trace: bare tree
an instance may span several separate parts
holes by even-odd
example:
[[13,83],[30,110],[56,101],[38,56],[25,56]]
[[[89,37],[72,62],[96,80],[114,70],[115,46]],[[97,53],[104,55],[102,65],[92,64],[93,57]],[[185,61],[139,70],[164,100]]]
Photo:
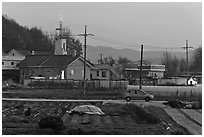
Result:
[[161,60],[162,64],[165,65],[166,69],[165,76],[167,77],[178,76],[184,69],[183,67],[185,66],[185,62],[184,59],[180,59],[180,60],[175,56],[172,55],[172,53],[166,51],[166,52],[163,53],[163,56]]
[[198,47],[200,48],[195,49],[195,50],[193,54],[192,61],[190,65],[190,70],[193,71],[200,71],[201,73],[202,69],[202,46]]

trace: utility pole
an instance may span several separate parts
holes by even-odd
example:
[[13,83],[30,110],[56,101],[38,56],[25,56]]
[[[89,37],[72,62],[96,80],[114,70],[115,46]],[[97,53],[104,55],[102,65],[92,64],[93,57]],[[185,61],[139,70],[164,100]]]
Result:
[[140,85],[139,89],[142,89],[142,69],[143,55],[143,45],[141,45],[141,53],[140,66]]
[[186,47],[181,47],[185,49],[186,49],[186,77],[187,81],[186,79],[186,84],[188,87],[188,82],[189,70],[188,65],[189,67],[188,58],[188,50],[189,48],[193,48],[194,47],[189,47],[188,44],[188,40],[186,40]]
[[95,35],[91,34],[87,34],[87,28],[85,24],[85,30],[84,34],[80,34],[77,36],[84,36],[84,68],[83,77],[84,75],[83,80],[84,83],[83,88],[83,92],[85,96],[86,92],[86,37],[90,35],[93,36]]

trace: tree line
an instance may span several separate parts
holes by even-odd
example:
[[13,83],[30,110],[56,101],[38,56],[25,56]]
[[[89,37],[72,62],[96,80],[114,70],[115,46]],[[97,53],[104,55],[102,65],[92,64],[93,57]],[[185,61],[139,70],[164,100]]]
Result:
[[[57,33],[54,31],[49,33],[47,32],[43,32],[40,28],[35,26],[30,28],[23,26],[20,25],[14,20],[3,14],[2,19],[2,49],[5,53],[13,49],[19,50],[23,50],[32,51],[32,50],[39,51],[49,51],[53,52],[54,50],[54,44],[55,40],[57,37]],[[68,49],[67,49],[69,53],[76,51],[77,55],[80,55],[82,52],[81,44],[80,41],[72,37],[71,31],[67,28],[64,32],[63,34],[64,36],[67,40]]]
[[[165,65],[166,69],[165,73],[165,77],[179,76],[185,74],[187,71],[187,63],[186,59],[182,58],[179,59],[179,58],[175,56],[170,52],[167,52],[167,51],[163,53],[163,57],[161,59],[162,64]],[[193,55],[192,58],[189,59],[189,64],[188,66],[189,72],[202,72],[202,46],[201,46],[197,48],[193,51]]]

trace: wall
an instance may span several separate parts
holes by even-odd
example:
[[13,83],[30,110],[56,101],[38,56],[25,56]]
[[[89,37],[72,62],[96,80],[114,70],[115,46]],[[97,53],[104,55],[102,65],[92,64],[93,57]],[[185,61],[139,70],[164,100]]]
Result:
[[[105,80],[110,80],[111,79],[110,75],[110,71],[108,70],[103,69],[105,70],[95,70],[95,69],[91,71],[92,75],[92,79],[96,79]],[[102,77],[102,72],[105,71],[106,73],[106,77]],[[99,76],[97,76],[97,71],[99,71]]]
[[43,77],[47,78],[51,77],[55,77],[59,74],[61,74],[61,72],[59,68],[29,68],[25,69],[21,69],[20,73],[21,75],[21,79],[28,78],[30,78],[32,76],[36,77],[40,75]]
[[13,49],[6,55],[9,56],[23,56],[25,59],[25,56],[21,54],[17,51],[14,49]]
[[164,72],[162,72],[150,71],[148,75],[154,78],[155,78],[155,74],[156,74],[156,78],[164,78]]
[[[8,70],[15,69],[20,69],[15,66],[21,61],[25,59],[25,57],[23,56],[16,56],[18,57],[14,56],[2,56],[2,68],[3,70],[7,70],[10,69]],[[11,63],[12,62],[15,64],[11,65]]]
[[[66,39],[59,39],[55,41],[55,55],[63,55],[67,54],[66,49]],[[65,44],[65,47],[62,46]]]
[[[83,74],[84,68],[84,62],[79,59],[76,60],[69,65],[71,66],[68,66],[66,70],[66,74],[65,78],[68,79],[83,80],[84,78],[83,76],[84,72]],[[90,80],[90,76],[91,72],[90,67],[89,68],[86,64],[86,79],[89,80]],[[72,71],[75,73],[71,74],[71,72]]]
[[174,78],[170,79],[158,79],[158,85],[164,85],[169,84],[182,85],[186,85],[186,78]]

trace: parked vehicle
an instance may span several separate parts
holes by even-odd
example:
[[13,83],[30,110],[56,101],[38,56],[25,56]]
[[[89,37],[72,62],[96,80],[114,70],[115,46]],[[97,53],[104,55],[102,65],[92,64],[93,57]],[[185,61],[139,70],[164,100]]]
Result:
[[145,92],[144,90],[138,89],[138,88],[137,86],[133,87],[134,86],[128,86],[126,91],[125,91],[123,95],[125,96],[123,97],[127,100],[125,101],[130,101],[131,99],[142,100],[144,99],[145,101],[149,101],[153,99],[154,97],[154,96],[150,94]]

